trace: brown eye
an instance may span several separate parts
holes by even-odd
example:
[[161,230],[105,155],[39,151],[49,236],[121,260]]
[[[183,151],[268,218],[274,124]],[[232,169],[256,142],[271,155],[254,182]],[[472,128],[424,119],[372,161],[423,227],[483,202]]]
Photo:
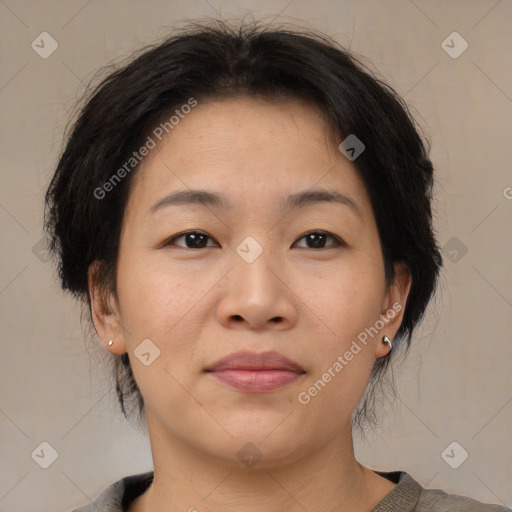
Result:
[[[210,236],[205,233],[197,231],[189,231],[173,237],[166,242],[164,246],[175,245],[182,247],[192,249],[199,249],[207,247],[207,242],[209,239],[212,240]],[[182,239],[183,239],[185,245],[175,243],[176,241]],[[208,247],[212,247],[211,245]]]
[[[170,246],[174,245],[180,247],[191,249],[199,249],[216,246],[214,245],[208,245],[208,240],[213,241],[212,237],[203,232],[197,231],[189,231],[170,238],[163,246]],[[326,232],[320,231],[313,231],[302,236],[299,240],[305,240],[306,245],[299,248],[320,249],[325,249],[343,246],[344,242],[336,236]],[[327,245],[328,239],[331,239],[335,242]],[[176,241],[183,239],[182,243],[176,243]]]
[[[345,244],[336,236],[326,232],[320,231],[315,231],[306,234],[302,236],[299,240],[305,239],[307,246],[304,248],[322,249],[334,247],[339,247]],[[334,240],[334,245],[330,245],[326,246],[326,240],[330,238]]]

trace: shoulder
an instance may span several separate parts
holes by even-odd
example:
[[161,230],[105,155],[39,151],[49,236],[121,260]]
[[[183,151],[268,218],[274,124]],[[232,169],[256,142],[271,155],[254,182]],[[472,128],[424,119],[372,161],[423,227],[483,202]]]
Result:
[[426,511],[451,512],[504,512],[512,510],[508,507],[492,504],[482,503],[471,498],[460,495],[447,493],[439,489],[423,489],[420,495],[416,510],[414,511],[421,512]]
[[98,496],[88,503],[72,510],[71,512],[97,512],[100,510],[103,512],[124,512],[126,505],[128,504],[141,494],[151,485],[153,478],[153,471],[142,473],[127,476],[111,484],[102,491]]
[[483,503],[468,497],[456,494],[451,494],[439,489],[426,489],[419,484],[411,475],[404,471],[397,471],[393,472],[376,472],[381,475],[397,484],[393,489],[377,506],[372,512],[507,512],[511,512],[512,509],[504,506]]

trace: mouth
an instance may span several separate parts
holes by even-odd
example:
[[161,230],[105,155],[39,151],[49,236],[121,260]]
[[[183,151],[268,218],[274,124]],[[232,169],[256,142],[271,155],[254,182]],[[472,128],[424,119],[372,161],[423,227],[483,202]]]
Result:
[[288,385],[302,377],[306,372],[301,366],[282,355],[276,352],[268,352],[258,353],[246,351],[231,354],[204,370],[217,380],[233,388],[246,392],[257,393],[270,392]]

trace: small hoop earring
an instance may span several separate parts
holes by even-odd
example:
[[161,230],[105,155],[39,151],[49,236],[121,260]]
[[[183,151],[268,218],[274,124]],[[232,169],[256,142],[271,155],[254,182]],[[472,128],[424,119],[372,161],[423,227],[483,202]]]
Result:
[[390,339],[385,335],[382,340],[383,342],[384,343],[389,345],[391,351],[393,348],[392,343]]
[[108,346],[112,346],[113,344],[113,340],[111,340],[108,342]]

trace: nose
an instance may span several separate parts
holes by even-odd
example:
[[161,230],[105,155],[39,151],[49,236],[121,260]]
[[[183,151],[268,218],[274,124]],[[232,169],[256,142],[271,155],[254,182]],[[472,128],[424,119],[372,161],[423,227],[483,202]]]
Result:
[[286,270],[285,266],[269,253],[264,250],[258,258],[250,264],[235,253],[233,259],[233,266],[223,282],[223,289],[217,311],[219,321],[224,327],[237,329],[262,330],[284,330],[292,328],[296,324],[298,317],[298,299],[289,280],[289,274]]

